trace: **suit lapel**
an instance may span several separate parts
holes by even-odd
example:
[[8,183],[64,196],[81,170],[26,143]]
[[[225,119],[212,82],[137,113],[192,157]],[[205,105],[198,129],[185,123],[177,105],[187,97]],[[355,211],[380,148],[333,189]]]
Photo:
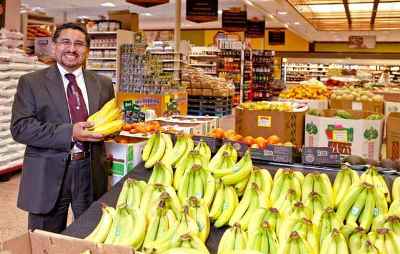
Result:
[[83,71],[84,78],[88,96],[89,106],[89,115],[91,115],[97,111],[98,111],[99,107],[100,95],[100,85],[92,74],[86,71]]
[[69,113],[68,104],[61,75],[57,67],[57,65],[54,65],[49,68],[47,74],[47,78],[51,81],[49,82],[45,82],[45,85],[50,95],[50,99],[52,100],[56,110],[57,110],[59,114],[65,123],[69,123],[71,122]]

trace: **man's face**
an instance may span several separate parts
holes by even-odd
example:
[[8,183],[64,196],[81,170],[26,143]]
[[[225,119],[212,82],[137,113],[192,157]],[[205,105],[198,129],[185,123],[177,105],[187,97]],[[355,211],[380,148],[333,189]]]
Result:
[[80,67],[85,61],[89,51],[89,47],[86,44],[85,35],[81,31],[73,29],[64,29],[60,34],[55,43],[54,48],[55,57],[57,62],[62,65],[65,69],[69,71],[73,71]]

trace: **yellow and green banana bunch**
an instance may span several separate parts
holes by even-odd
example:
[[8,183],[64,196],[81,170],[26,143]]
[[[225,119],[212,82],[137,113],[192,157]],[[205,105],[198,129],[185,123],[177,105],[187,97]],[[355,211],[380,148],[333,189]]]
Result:
[[133,179],[129,178],[124,183],[118,198],[117,201],[116,207],[117,207],[125,205],[129,208],[132,209],[136,209],[140,208],[140,207],[142,196],[147,185],[146,182]]
[[214,170],[214,171],[210,169],[213,174],[214,178],[220,178],[223,184],[228,185],[235,185],[249,178],[253,169],[253,166],[251,158],[250,153],[248,150],[244,155],[237,163],[230,167],[224,168],[219,169],[221,170]]
[[391,202],[391,197],[390,192],[385,180],[384,176],[378,172],[377,168],[374,166],[370,166],[360,177],[361,182],[366,182],[375,186],[376,189],[383,194],[387,202]]
[[209,216],[214,222],[214,226],[218,228],[228,223],[232,215],[239,203],[239,200],[234,188],[231,186],[225,186],[220,180],[217,184],[217,187],[214,199],[210,208],[210,212]]
[[174,174],[172,169],[170,166],[166,166],[163,162],[157,162],[154,166],[152,172],[148,181],[149,184],[159,184],[168,186],[172,186],[173,180],[173,174]]
[[359,181],[359,177],[356,171],[345,165],[341,166],[341,170],[337,173],[333,186],[334,207],[337,208],[339,204],[342,200],[343,198],[349,190],[352,185],[358,183]]
[[226,254],[235,253],[235,251],[245,250],[247,246],[248,239],[247,234],[241,227],[240,223],[235,223],[232,227],[228,228],[224,233],[219,243],[217,254]]
[[277,253],[280,254],[305,253],[303,254],[317,254],[310,245],[305,239],[301,237],[299,233],[295,231],[291,232],[287,241],[280,243],[280,245],[279,249]]
[[324,173],[314,172],[306,175],[302,186],[302,202],[307,203],[307,200],[317,196],[310,193],[317,193],[320,198],[325,201],[324,206],[327,207],[333,207],[333,192],[331,183],[328,175]]
[[[325,238],[331,233],[333,229],[342,229],[343,225],[343,224],[337,217],[337,215],[333,208],[328,208],[326,209],[325,209],[321,216],[319,223],[315,225],[317,225],[317,237],[319,241],[320,246],[322,246],[322,243]],[[353,228],[351,228],[351,231],[353,231]]]
[[261,253],[277,253],[279,246],[278,238],[277,237],[275,232],[273,228],[267,220],[266,220],[264,221],[263,221],[262,225],[250,233],[250,229],[248,232],[248,240],[246,249],[249,250],[255,251],[259,251]]
[[107,206],[104,204],[102,204],[102,215],[99,222],[95,228],[89,235],[85,237],[85,239],[96,243],[103,243],[106,239],[114,220],[116,212],[114,208],[112,207]]
[[[302,186],[304,179],[304,175],[300,171],[296,171],[289,169],[278,169],[274,176],[273,180],[273,184],[270,196],[270,201],[272,204],[272,206],[286,212],[291,210],[293,204],[301,200],[302,192]],[[290,203],[289,208],[287,205],[288,201]]]
[[126,206],[116,207],[115,215],[110,229],[104,242],[106,244],[111,244],[118,245],[129,246],[135,249],[139,249],[142,245],[145,236],[147,225],[147,221],[144,213],[139,209],[128,209]]
[[198,227],[198,235],[200,239],[205,243],[207,239],[210,231],[210,220],[209,215],[208,208],[201,199],[197,199],[197,198],[193,196],[189,198],[188,207],[189,210],[188,213],[190,217],[194,219]]
[[284,222],[286,218],[285,215],[275,208],[258,208],[253,214],[248,226],[248,233],[249,235],[253,235],[257,232],[256,231],[265,226],[267,226],[263,224],[268,223],[268,229],[273,231],[275,235],[277,235],[281,226]]
[[150,168],[154,166],[157,162],[161,162],[167,167],[171,167],[174,156],[173,151],[173,143],[169,134],[159,132],[152,135],[148,140],[143,149],[142,156],[143,161],[145,161],[145,168]]
[[350,189],[348,193],[344,196],[338,207],[337,212],[338,219],[341,221],[345,221],[347,225],[355,226],[359,226],[363,228],[368,231],[372,224],[374,218],[382,215],[387,214],[388,210],[387,204],[383,193],[374,186],[368,183],[359,183],[353,185]]
[[94,123],[94,126],[89,130],[92,132],[104,135],[108,135],[112,134],[121,130],[124,123],[121,117],[121,110],[118,106],[115,98],[106,103],[101,109],[89,117],[87,121]]
[[332,201],[329,197],[329,196],[324,195],[317,192],[310,192],[308,197],[304,203],[305,206],[310,208],[312,212],[312,221],[315,225],[319,225],[321,217],[324,211],[328,208],[332,207],[333,203],[330,201]]
[[381,215],[375,218],[372,225],[371,230],[371,231],[375,231],[381,228],[386,228],[391,230],[397,235],[400,237],[400,217],[396,215],[391,215],[387,214],[389,215]]
[[211,157],[211,150],[207,143],[202,140],[199,141],[199,142],[194,149],[194,150],[199,152],[206,160],[208,162],[210,161]]
[[[371,232],[368,235],[368,242],[373,243],[370,245],[374,245],[374,249],[372,253],[386,254],[395,253],[400,253],[400,244],[399,235],[397,235],[391,230],[387,228],[381,228]],[[360,252],[363,251],[368,251],[368,249],[363,246],[362,247],[359,253],[368,253],[366,252]]]
[[176,189],[178,189],[181,180],[185,173],[188,171],[195,165],[201,166],[202,168],[207,169],[208,162],[205,157],[202,156],[199,151],[191,150],[193,151],[189,151],[179,163],[175,165],[175,171],[174,175],[173,184]]
[[334,230],[323,239],[322,243],[319,254],[349,254],[349,252],[346,240],[342,233],[337,229],[335,228]]
[[254,181],[249,188],[249,190],[245,192],[241,200],[235,209],[229,221],[229,225],[232,226],[237,223],[240,224],[243,230],[247,230],[249,223],[253,217],[256,210],[260,208],[265,208],[269,207],[267,195],[263,192]]
[[400,177],[396,177],[393,182],[392,185],[392,193],[393,201],[400,200]]

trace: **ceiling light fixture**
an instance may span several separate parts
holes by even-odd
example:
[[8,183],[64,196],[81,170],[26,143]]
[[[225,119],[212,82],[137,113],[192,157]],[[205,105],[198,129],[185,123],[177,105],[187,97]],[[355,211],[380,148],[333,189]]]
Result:
[[223,12],[223,10],[218,10],[218,14],[222,14]]
[[142,13],[142,15],[147,16],[152,16],[152,14],[148,12],[144,13]]
[[275,15],[270,14],[268,16],[272,19],[276,18],[273,16]]
[[294,22],[294,25],[300,25],[300,22],[296,22],[298,21]]
[[115,4],[110,2],[105,2],[99,5],[102,5],[100,6],[107,7],[115,7]]
[[286,15],[289,14],[285,11],[278,11],[277,14],[280,15]]
[[245,2],[249,5],[254,7],[254,4],[249,0],[245,0]]
[[288,24],[284,24],[285,27],[288,28],[289,28],[289,25]]

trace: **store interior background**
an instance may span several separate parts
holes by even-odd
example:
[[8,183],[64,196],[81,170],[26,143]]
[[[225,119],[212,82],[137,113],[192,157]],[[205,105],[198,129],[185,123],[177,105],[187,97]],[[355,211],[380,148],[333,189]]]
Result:
[[[197,46],[207,46],[212,45],[214,36],[221,28],[221,10],[239,6],[246,8],[249,17],[265,18],[267,31],[264,38],[254,39],[249,39],[250,45],[254,49],[275,50],[277,55],[277,62],[289,57],[302,58],[336,58],[338,62],[348,59],[354,59],[362,62],[364,58],[371,62],[375,59],[400,59],[400,14],[396,18],[392,18],[391,28],[381,30],[362,25],[362,30],[342,28],[336,31],[325,31],[317,30],[310,21],[304,18],[287,0],[219,0],[219,22],[196,23],[186,20],[185,13],[185,1],[182,1],[181,16],[181,40],[187,40]],[[138,7],[121,0],[72,0],[68,1],[54,0],[6,0],[6,6],[5,25],[7,29],[21,31],[21,15],[34,10],[44,12],[50,17],[54,17],[54,24],[58,24],[81,19],[92,19],[96,20],[102,17],[108,18],[108,13],[123,10],[128,11],[132,18],[129,23],[133,31],[155,31],[163,33],[172,34],[175,26],[175,0],[170,0],[168,4],[147,8]],[[16,199],[20,175],[16,174],[8,181],[0,183],[0,199],[2,203],[0,210],[0,242],[18,236],[26,231],[26,213],[16,208]],[[374,48],[366,49],[353,49],[348,47],[348,38],[353,35],[362,36],[375,36],[376,44]],[[269,45],[268,31],[285,31],[285,42],[281,45]],[[392,12],[395,17],[400,11],[400,2],[393,1]],[[372,16],[373,1],[351,1],[367,3]],[[281,71],[277,70],[275,78],[280,76]],[[353,22],[357,28],[357,18]],[[244,33],[240,31],[239,35],[243,37]],[[370,23],[370,18],[365,22]],[[380,18],[378,14],[376,21]]]

